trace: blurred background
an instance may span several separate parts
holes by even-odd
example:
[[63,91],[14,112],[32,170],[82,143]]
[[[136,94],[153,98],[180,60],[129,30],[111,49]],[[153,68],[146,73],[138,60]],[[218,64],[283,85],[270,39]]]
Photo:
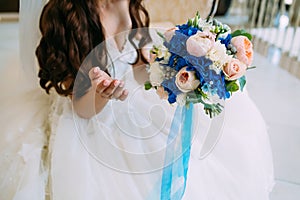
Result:
[[[247,87],[251,97],[259,108],[267,124],[270,137],[274,160],[276,181],[276,185],[271,195],[271,200],[300,200],[300,102],[300,0],[188,0],[145,0],[145,5],[149,11],[152,27],[157,27],[168,28],[180,23],[185,23],[187,19],[193,17],[198,10],[202,18],[209,15],[213,15],[222,22],[228,24],[233,29],[242,28],[252,33],[255,50],[254,64],[257,68],[247,73],[248,81]],[[27,33],[19,33],[18,12],[19,0],[0,0],[0,74],[2,69],[10,63],[17,63],[16,56],[19,55],[19,38]]]

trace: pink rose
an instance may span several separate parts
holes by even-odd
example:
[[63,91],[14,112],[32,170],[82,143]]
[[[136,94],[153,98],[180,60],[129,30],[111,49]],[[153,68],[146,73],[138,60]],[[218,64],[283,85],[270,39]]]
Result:
[[186,42],[187,49],[188,53],[194,56],[201,57],[201,56],[205,56],[210,49],[214,46],[215,40],[215,35],[212,33],[208,31],[203,31],[205,32],[198,31],[196,34],[189,37]]
[[236,56],[239,60],[249,66],[250,65],[251,65],[253,58],[253,46],[251,42],[247,37],[243,36],[239,36],[232,38],[231,43],[231,44],[236,47],[237,51]]
[[175,34],[175,31],[179,29],[176,27],[174,27],[168,30],[164,33],[164,36],[167,42],[171,42],[170,41]]
[[227,65],[224,66],[223,70],[225,74],[226,75],[228,80],[235,80],[241,77],[245,74],[247,67],[246,65],[237,59],[236,58],[232,58]]
[[199,86],[200,82],[197,78],[196,80],[195,71],[188,71],[187,72],[186,67],[184,67],[177,73],[175,83],[179,90],[185,93],[189,92],[194,90]]

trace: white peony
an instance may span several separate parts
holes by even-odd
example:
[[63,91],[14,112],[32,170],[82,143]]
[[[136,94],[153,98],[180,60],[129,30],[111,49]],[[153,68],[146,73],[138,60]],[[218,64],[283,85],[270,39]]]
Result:
[[161,61],[159,61],[163,64],[168,64],[169,60],[170,56],[171,58],[171,54],[167,49],[164,53],[163,57],[165,58]]
[[214,45],[210,51],[208,52],[207,56],[209,59],[213,61],[213,65],[210,67],[212,68],[218,72],[223,69],[221,68],[227,63],[230,58],[231,57],[227,54],[226,53],[226,48],[224,44],[220,44],[222,43],[218,40]]
[[191,55],[198,57],[205,56],[210,49],[214,46],[215,40],[215,36],[213,33],[209,32],[204,32],[198,31],[197,33],[191,36],[187,39],[186,44],[187,52]]
[[199,19],[198,23],[198,27],[201,27],[203,31],[208,31],[209,32],[215,28],[208,22],[207,21],[206,19],[201,19],[203,18]]
[[160,86],[164,79],[164,74],[159,63],[157,62],[153,62],[155,63],[151,63],[149,70],[150,75],[149,79],[150,77],[150,81],[152,85],[153,86]]

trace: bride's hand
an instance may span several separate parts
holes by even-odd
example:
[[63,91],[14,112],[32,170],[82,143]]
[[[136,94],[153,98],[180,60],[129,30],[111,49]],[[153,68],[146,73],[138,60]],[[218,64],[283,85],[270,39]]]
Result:
[[91,82],[93,91],[94,89],[96,93],[96,94],[100,95],[102,98],[111,99],[117,99],[122,101],[126,99],[128,95],[128,90],[124,88],[124,81],[115,79],[112,79],[108,74],[103,71],[98,67],[95,67],[90,70],[89,75]]

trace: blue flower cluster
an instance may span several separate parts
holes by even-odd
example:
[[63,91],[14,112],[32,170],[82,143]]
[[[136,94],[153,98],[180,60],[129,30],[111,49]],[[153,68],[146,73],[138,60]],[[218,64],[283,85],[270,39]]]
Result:
[[177,31],[176,29],[175,34],[170,41],[171,42],[166,42],[165,40],[164,45],[167,49],[168,47],[169,52],[183,57],[184,56],[187,54],[186,46],[186,42],[188,38],[189,37],[183,34],[178,30]]
[[[199,29],[193,26],[189,26],[187,22],[186,24],[180,25],[175,26],[178,27],[178,32],[179,32],[189,37],[195,34],[196,34]],[[202,31],[201,29],[200,31]]]
[[175,83],[175,77],[171,78],[173,79],[165,80],[163,81],[162,85],[166,91],[167,91],[169,95],[168,96],[168,100],[170,104],[171,102],[171,104],[176,102],[176,98],[178,94],[182,93],[178,88]]
[[229,45],[232,38],[231,34],[228,34],[226,38],[219,38],[220,42],[226,46],[226,48],[228,48],[228,44]]

